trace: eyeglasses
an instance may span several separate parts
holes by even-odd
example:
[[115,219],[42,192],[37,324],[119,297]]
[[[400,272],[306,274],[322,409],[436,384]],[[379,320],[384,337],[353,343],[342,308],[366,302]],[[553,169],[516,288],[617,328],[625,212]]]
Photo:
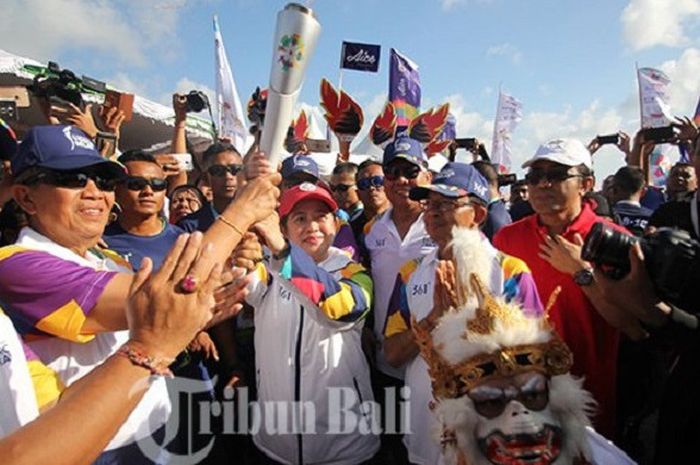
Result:
[[149,185],[153,191],[156,192],[164,191],[168,186],[167,179],[156,178],[146,179],[148,178],[140,177],[130,176],[123,181],[128,189],[134,191],[140,191],[144,190]]
[[224,177],[228,172],[235,176],[243,169],[243,165],[239,164],[231,164],[229,165],[213,165],[209,167],[207,171],[210,175],[218,177]]
[[528,185],[537,185],[544,180],[550,183],[558,183],[574,177],[583,177],[583,175],[576,173],[569,173],[569,167],[564,167],[560,169],[541,170],[543,169],[529,171],[524,177],[525,181]]
[[406,166],[396,165],[385,168],[385,176],[387,180],[393,181],[401,177],[411,180],[417,178],[421,171],[419,167],[414,165]]
[[525,385],[520,387],[510,386],[504,389],[491,386],[480,386],[473,389],[467,393],[474,405],[476,411],[482,416],[489,419],[496,418],[502,414],[509,403],[514,400],[519,402],[527,408],[533,411],[541,411],[549,404],[549,388],[547,378],[540,374],[530,379]]
[[426,210],[437,211],[443,213],[448,213],[463,207],[472,206],[470,202],[463,203],[458,201],[451,201],[447,200],[439,201],[431,201],[429,200],[425,202],[425,206]]
[[364,191],[368,190],[372,187],[377,188],[383,187],[384,183],[384,177],[378,175],[364,178],[357,181],[357,185],[358,189]]
[[119,179],[96,170],[66,171],[43,170],[35,175],[28,178],[20,183],[27,185],[42,183],[57,187],[73,189],[81,189],[86,187],[89,180],[93,180],[97,188],[102,191],[109,192],[113,192]]
[[351,189],[355,187],[355,184],[338,184],[334,185],[331,185],[330,188],[332,192],[347,192]]

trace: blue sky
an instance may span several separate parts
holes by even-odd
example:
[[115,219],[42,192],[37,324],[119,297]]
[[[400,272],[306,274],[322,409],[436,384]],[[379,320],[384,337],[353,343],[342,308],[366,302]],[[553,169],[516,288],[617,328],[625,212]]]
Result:
[[[393,1],[367,0],[317,0],[310,2],[323,27],[317,51],[311,63],[300,101],[317,106],[319,78],[326,77],[337,84],[340,43],[345,40],[375,43],[382,45],[381,67],[377,74],[346,71],[342,86],[361,103],[370,122],[381,108],[387,88],[389,47],[396,47],[419,64],[425,106],[450,101],[458,122],[459,137],[477,136],[489,142],[499,85],[524,102],[524,120],[514,133],[515,160],[519,163],[533,153],[538,143],[555,136],[573,136],[588,140],[598,133],[609,133],[621,128],[635,131],[639,116],[634,64],[664,68],[673,78],[672,109],[679,115],[693,112],[700,89],[700,0],[415,0]],[[44,61],[51,59],[69,68],[165,103],[174,89],[214,88],[214,64],[212,16],[217,13],[240,95],[245,102],[256,85],[265,85],[268,80],[275,14],[287,2],[275,0],[113,0],[5,0],[7,16],[15,19],[0,26],[0,49]],[[623,161],[613,149],[606,148],[597,155],[596,167],[600,176],[612,171]]]

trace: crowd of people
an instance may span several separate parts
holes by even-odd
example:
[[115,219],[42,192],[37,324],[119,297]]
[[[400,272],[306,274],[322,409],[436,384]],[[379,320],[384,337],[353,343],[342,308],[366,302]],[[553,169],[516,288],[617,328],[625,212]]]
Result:
[[[161,464],[184,456],[187,463],[314,464],[402,464],[475,463],[516,464],[509,441],[532,434],[530,422],[509,436],[507,427],[490,425],[503,415],[541,415],[550,401],[556,409],[553,422],[564,426],[545,430],[563,442],[548,441],[545,464],[624,463],[657,464],[688,463],[700,434],[695,395],[700,384],[697,308],[670,299],[659,286],[659,274],[644,267],[653,237],[672,227],[684,231],[691,245],[700,238],[696,177],[700,171],[700,131],[689,118],[679,119],[676,143],[689,150],[691,162],[673,165],[665,189],[649,186],[647,165],[654,142],[620,133],[618,144],[626,162],[596,193],[592,157],[601,145],[563,138],[544,142],[523,166],[526,175],[506,189],[500,186],[498,169],[474,149],[472,164],[450,160],[437,172],[430,171],[424,144],[400,133],[383,148],[383,157],[354,164],[340,157],[330,176],[324,177],[303,143],[277,167],[254,145],[246,152],[224,139],[193,155],[194,169],[188,171],[173,154],[188,153],[185,98],[173,95],[174,133],[167,154],[135,149],[119,152],[120,111],[77,106],[59,108],[39,93],[35,95],[47,121],[15,136],[11,122],[1,124],[4,175],[0,188],[0,305],[0,403],[0,454],[4,463]],[[509,328],[479,321],[478,312],[491,296],[503,321],[537,321],[539,336],[509,341],[507,332],[498,339],[503,354],[541,345],[573,359],[558,364],[530,355],[512,358],[513,367],[529,359],[530,371],[508,371],[495,361],[495,376],[484,363],[443,385],[448,370],[434,356],[457,335],[428,352],[425,337],[438,339],[456,323],[454,309],[474,304],[477,295],[480,306],[463,339],[478,347],[479,335]],[[600,228],[622,239],[626,272],[613,277],[609,266],[590,259],[590,236]],[[449,400],[466,398],[479,425],[473,450],[461,443],[461,430],[446,431]],[[589,394],[577,394],[599,436],[589,446],[582,412],[574,429],[564,413],[567,399],[560,377],[570,372]],[[213,412],[227,403],[242,428],[231,433],[233,417]],[[183,379],[202,385],[197,394],[183,396]],[[486,356],[483,348],[467,356],[465,367]],[[449,452],[455,444],[464,449],[461,461]],[[255,416],[249,400],[263,406]]]

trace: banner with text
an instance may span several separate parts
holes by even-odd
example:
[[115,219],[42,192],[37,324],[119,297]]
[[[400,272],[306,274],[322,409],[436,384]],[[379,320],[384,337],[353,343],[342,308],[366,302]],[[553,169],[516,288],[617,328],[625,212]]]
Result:
[[497,165],[500,173],[508,173],[511,167],[511,155],[512,153],[511,140],[512,133],[518,124],[522,119],[522,103],[518,100],[510,95],[499,92],[499,97],[496,117],[494,123],[494,131],[493,135],[491,159],[493,164]]
[[670,109],[670,80],[666,74],[659,70],[651,68],[640,68],[638,71],[638,77],[640,96],[641,124],[641,128],[651,128],[662,127],[670,125],[673,119]]
[[373,72],[377,72],[379,68],[380,58],[380,45],[376,45],[359,43],[354,43],[343,41],[342,45],[341,60],[341,68],[362,71]]

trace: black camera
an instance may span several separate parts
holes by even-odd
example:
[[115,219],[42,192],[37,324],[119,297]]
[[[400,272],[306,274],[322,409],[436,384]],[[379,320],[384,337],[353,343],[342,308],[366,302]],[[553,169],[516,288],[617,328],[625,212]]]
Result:
[[207,96],[203,92],[195,90],[191,90],[186,96],[186,112],[193,112],[197,113],[202,111],[209,106],[209,101]]
[[497,179],[498,185],[499,187],[503,187],[511,185],[516,183],[517,181],[517,175],[514,173],[510,173],[508,174],[499,174]]
[[38,97],[44,98],[55,104],[63,105],[67,102],[72,104],[82,109],[84,107],[84,103],[81,92],[82,86],[82,79],[77,77],[73,72],[67,69],[60,69],[58,65],[53,62],[49,62],[48,69],[49,75],[39,75],[35,77],[33,83],[26,87],[32,94]]
[[691,311],[697,307],[700,297],[700,288],[697,284],[700,280],[700,245],[687,231],[671,228],[660,228],[650,235],[640,238],[620,232],[603,223],[596,223],[587,237],[582,250],[582,259],[598,264],[606,275],[615,279],[620,279],[630,272],[629,249],[635,242],[639,242],[645,257],[645,267],[659,296],[664,300],[686,310]]

